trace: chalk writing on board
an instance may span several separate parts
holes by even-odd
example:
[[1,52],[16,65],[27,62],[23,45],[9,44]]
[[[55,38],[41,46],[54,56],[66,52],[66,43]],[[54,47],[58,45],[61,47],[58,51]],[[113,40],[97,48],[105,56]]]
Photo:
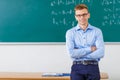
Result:
[[[51,1],[50,5],[52,9],[51,12],[52,20],[51,20],[53,25],[58,25],[69,26],[67,25],[71,26],[75,26],[77,24],[75,24],[76,22],[74,18],[74,11],[72,10],[75,10],[68,7],[71,6],[74,8],[74,6],[80,3],[84,3],[88,4],[89,8],[95,7],[93,5],[94,1],[92,0],[54,0],[52,1]],[[120,5],[120,0],[103,0],[101,1],[100,2],[100,6],[101,6],[103,10],[102,14],[103,13],[102,17],[100,17],[104,20],[100,23],[101,25],[102,26],[107,26],[120,25],[120,7],[116,5]],[[68,19],[68,18],[69,17],[72,17],[72,19]],[[58,7],[59,11],[57,9]],[[68,16],[67,18],[66,16]]]
[[93,0],[54,0],[51,2],[51,6],[55,6],[58,5],[56,6],[67,5],[75,5],[79,3],[90,3],[91,4]]
[[[51,14],[52,16],[52,21],[53,25],[58,25],[69,26],[67,25],[71,26],[75,26],[76,25],[75,22],[76,22],[75,19],[74,20],[72,19],[73,20],[69,19],[67,18],[69,17],[72,17],[73,19],[74,15],[73,16],[74,12],[73,10],[75,9],[70,9],[69,10],[69,6],[73,6],[73,8],[75,7],[74,6],[80,3],[89,3],[87,4],[92,5],[93,0],[54,0],[52,1],[51,1],[50,5],[52,8]],[[58,11],[59,10],[56,10],[56,8],[62,9]],[[65,16],[69,16],[67,17]],[[61,8],[62,7],[64,8]],[[65,9],[66,8],[68,9]]]
[[120,25],[120,7],[115,5],[120,5],[120,0],[103,0],[102,3],[103,8],[104,7],[105,16],[104,14],[103,19],[102,26],[109,26],[116,25]]

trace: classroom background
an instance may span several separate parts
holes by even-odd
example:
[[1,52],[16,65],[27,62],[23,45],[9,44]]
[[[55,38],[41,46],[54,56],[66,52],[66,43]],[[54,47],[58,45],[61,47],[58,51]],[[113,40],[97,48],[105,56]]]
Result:
[[69,55],[66,51],[65,42],[65,36],[66,30],[75,26],[76,22],[74,18],[74,12],[73,10],[76,4],[83,3],[87,5],[88,5],[90,11],[91,17],[89,21],[90,23],[91,24],[101,29],[103,33],[105,44],[105,55],[103,59],[101,59],[100,64],[100,71],[108,73],[109,77],[109,80],[120,80],[119,72],[120,68],[119,55],[120,57],[120,36],[119,38],[120,30],[120,1],[118,0],[0,0],[0,72],[61,72],[61,73],[65,72],[69,73],[71,69],[70,70],[72,62]]

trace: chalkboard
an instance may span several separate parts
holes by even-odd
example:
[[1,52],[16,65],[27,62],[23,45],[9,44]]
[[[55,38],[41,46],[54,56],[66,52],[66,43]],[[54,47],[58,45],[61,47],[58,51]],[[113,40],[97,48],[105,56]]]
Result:
[[74,9],[75,5],[82,3],[86,4],[89,8],[91,15],[91,19],[90,17],[89,23],[101,29],[103,33],[105,43],[106,42],[120,42],[120,36],[119,38],[120,30],[120,0],[0,0],[0,42],[65,42],[65,35],[66,31],[76,25],[77,22],[75,21],[74,14]]

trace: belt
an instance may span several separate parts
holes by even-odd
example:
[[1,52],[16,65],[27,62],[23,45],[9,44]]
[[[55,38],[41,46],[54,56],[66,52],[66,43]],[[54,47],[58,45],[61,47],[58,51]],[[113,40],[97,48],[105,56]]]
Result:
[[90,60],[86,60],[82,61],[73,61],[73,64],[81,64],[86,65],[90,64],[97,65],[98,63],[98,61]]

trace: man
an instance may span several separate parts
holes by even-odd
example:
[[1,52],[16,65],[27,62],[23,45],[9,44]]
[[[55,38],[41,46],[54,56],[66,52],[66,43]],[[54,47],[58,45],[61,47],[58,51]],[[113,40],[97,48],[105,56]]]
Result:
[[100,57],[101,59],[104,55],[104,43],[102,33],[100,29],[91,25],[88,22],[89,17],[90,19],[90,14],[88,8],[85,4],[80,4],[75,7],[75,17],[78,22],[77,26],[72,28],[73,29],[69,29],[66,33],[66,44],[67,50],[70,55],[71,59],[73,60],[73,64],[71,68],[71,80],[100,80],[100,74],[98,62],[100,61]]

